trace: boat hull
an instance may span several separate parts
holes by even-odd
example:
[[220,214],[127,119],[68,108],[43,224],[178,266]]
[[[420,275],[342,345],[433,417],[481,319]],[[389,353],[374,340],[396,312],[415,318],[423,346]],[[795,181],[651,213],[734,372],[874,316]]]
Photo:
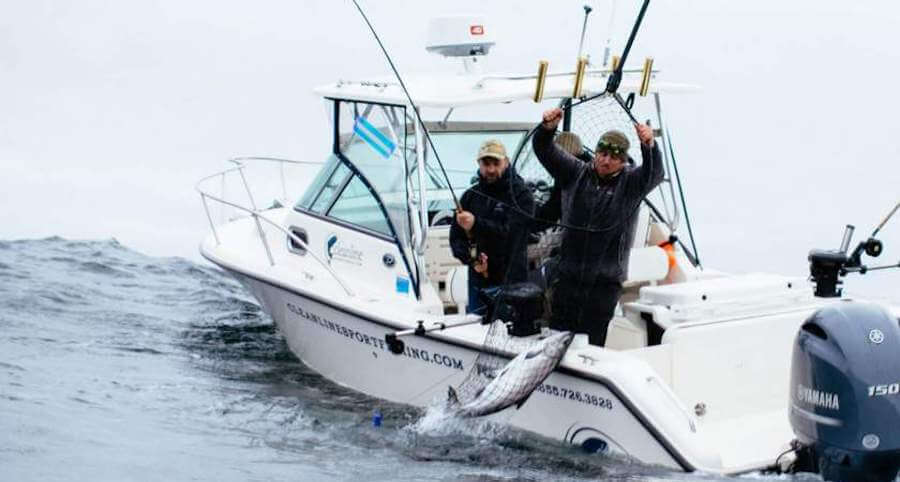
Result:
[[[448,386],[460,384],[472,370],[480,370],[475,364],[479,353],[477,347],[430,336],[406,337],[405,350],[399,355],[391,354],[384,340],[384,335],[397,329],[380,321],[362,316],[318,298],[313,294],[274,285],[269,282],[225,268],[260,301],[263,308],[273,319],[285,337],[292,352],[308,366],[334,382],[365,394],[392,402],[424,407],[446,400]],[[689,471],[695,469],[634,405],[622,393],[609,379],[587,377],[564,369],[552,373],[538,388],[520,409],[510,408],[490,417],[496,421],[575,445],[594,452],[607,452],[631,457],[645,463]]]

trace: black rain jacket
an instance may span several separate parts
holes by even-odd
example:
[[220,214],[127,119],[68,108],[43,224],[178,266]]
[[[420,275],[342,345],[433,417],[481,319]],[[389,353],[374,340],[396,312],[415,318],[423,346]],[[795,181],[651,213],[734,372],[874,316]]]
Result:
[[597,175],[592,163],[585,163],[556,146],[553,141],[554,132],[541,127],[536,131],[532,141],[534,151],[539,160],[561,188],[562,223],[567,226],[586,227],[594,232],[565,229],[560,251],[559,278],[584,286],[590,286],[598,282],[622,282],[626,279],[628,262],[636,228],[638,209],[643,198],[662,181],[664,174],[662,157],[656,142],[651,150],[641,144],[642,164],[635,167],[627,166],[616,175],[605,179]]
[[[522,179],[510,165],[495,183],[486,183],[479,174],[478,183],[464,192],[460,199],[461,208],[475,215],[471,241],[454,218],[450,231],[450,244],[453,256],[463,263],[471,266],[473,260],[470,254],[470,246],[474,242],[477,253],[485,253],[488,258],[488,283],[492,285],[520,282],[527,280],[527,237],[530,218],[522,212],[532,215],[534,207],[533,195]],[[476,275],[470,269],[470,276]]]

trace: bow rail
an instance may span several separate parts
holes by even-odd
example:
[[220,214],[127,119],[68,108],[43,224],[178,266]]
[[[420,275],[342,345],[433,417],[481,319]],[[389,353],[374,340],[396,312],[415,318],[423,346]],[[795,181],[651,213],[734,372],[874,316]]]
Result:
[[[273,267],[276,263],[261,223],[267,223],[283,233],[290,239],[300,246],[330,274],[341,287],[347,295],[352,297],[356,295],[327,263],[313,252],[305,241],[265,214],[263,210],[258,208],[244,171],[248,162],[264,162],[277,163],[280,175],[281,199],[276,198],[271,207],[280,207],[286,205],[288,192],[285,171],[285,165],[318,165],[323,163],[312,161],[300,161],[271,157],[237,157],[228,160],[236,166],[205,177],[196,182],[195,188],[200,195],[208,221],[217,245],[222,245],[210,208],[209,201],[213,201],[222,206],[229,207],[252,217],[269,262]],[[226,181],[236,176],[240,178],[249,206],[236,201],[226,199]],[[218,181],[219,193],[214,193],[213,181]]]

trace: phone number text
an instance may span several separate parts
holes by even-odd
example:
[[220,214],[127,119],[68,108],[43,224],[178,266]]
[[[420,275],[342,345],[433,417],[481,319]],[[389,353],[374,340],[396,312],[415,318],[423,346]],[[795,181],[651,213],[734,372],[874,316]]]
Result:
[[578,391],[560,387],[549,384],[543,383],[537,386],[536,391],[542,393],[575,401],[598,407],[603,409],[612,410],[613,406],[612,400],[592,394],[584,393]]

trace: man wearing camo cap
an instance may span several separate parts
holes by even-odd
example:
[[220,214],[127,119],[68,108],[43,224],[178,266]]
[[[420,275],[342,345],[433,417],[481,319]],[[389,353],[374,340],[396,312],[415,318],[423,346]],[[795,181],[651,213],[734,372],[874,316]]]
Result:
[[529,216],[533,211],[533,197],[523,180],[510,166],[505,147],[500,141],[492,139],[484,142],[479,149],[476,159],[478,166],[478,183],[464,192],[459,201],[459,209],[450,230],[450,243],[453,256],[468,267],[468,301],[467,312],[483,314],[486,307],[479,293],[485,290],[495,289],[507,284],[525,281],[527,277],[526,253]]
[[533,150],[541,163],[561,188],[562,224],[566,226],[561,244],[557,283],[553,293],[551,328],[587,333],[591,344],[601,346],[605,344],[607,328],[613,316],[626,276],[629,257],[637,222],[638,209],[643,198],[663,180],[662,157],[649,126],[635,123],[635,130],[641,144],[642,164],[636,167],[631,165],[628,154],[630,142],[622,132],[613,130],[605,132],[598,141],[592,162],[585,163],[553,144],[553,136],[562,117],[561,109],[551,109],[544,113],[541,126],[532,138]]

